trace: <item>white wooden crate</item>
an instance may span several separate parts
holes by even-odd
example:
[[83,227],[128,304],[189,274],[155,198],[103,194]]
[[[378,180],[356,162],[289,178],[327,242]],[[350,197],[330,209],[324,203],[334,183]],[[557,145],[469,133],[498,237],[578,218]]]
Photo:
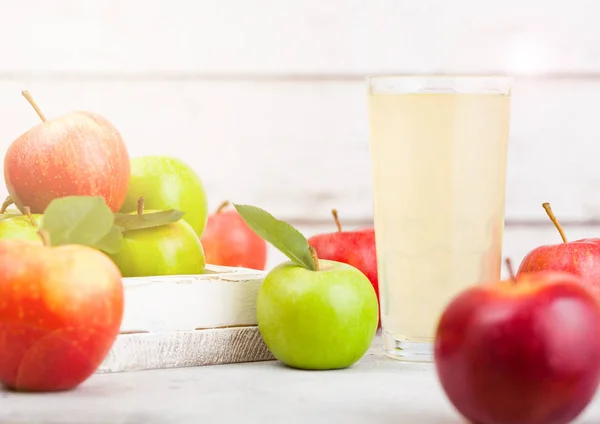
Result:
[[242,268],[233,268],[208,265],[206,273],[201,275],[166,276],[123,279],[125,290],[125,309],[121,327],[121,332],[97,373],[115,372],[271,360],[273,356],[264,344],[257,327],[255,307],[257,293],[266,272]]

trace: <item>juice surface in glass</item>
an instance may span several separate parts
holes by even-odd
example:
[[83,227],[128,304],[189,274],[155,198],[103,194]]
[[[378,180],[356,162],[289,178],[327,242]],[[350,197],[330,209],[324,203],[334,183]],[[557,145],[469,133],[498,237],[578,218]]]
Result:
[[506,160],[509,125],[510,93],[511,79],[500,77],[389,77],[370,79],[368,94],[375,224],[381,304],[381,317],[384,348],[388,356],[409,361],[433,361],[433,342],[437,323],[444,308],[457,293],[470,286],[499,278],[504,225]]

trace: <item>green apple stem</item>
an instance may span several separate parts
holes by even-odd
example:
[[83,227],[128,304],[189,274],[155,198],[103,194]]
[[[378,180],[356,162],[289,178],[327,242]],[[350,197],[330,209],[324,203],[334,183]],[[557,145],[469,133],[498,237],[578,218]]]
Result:
[[27,206],[26,206],[22,209],[24,209],[24,214],[26,215],[33,227],[38,228],[38,225],[36,221],[32,215],[31,212],[30,208]]
[[312,246],[309,247],[309,248],[311,256],[314,262],[315,267],[315,271],[319,271],[320,269],[319,263],[319,259],[315,248]]
[[332,213],[334,220],[335,223],[337,227],[338,232],[342,232],[342,227],[339,219],[337,210],[336,209],[332,209],[331,213]]
[[557,229],[564,243],[567,243],[567,239],[564,232],[562,227],[558,221],[551,208],[550,203],[546,202],[542,204],[542,205],[550,219]]
[[228,201],[223,201],[216,210],[215,213],[216,214],[217,214],[221,213],[224,209],[230,205],[230,201],[226,200]]
[[42,240],[44,246],[48,246],[47,247],[51,245],[50,233],[46,230],[45,229],[41,229],[37,232],[38,234]]
[[139,218],[141,218],[143,217],[144,207],[144,197],[140,197],[137,202],[137,214]]
[[36,103],[33,99],[30,93],[26,90],[25,90],[21,92],[23,93],[22,94],[33,108],[43,122],[45,122],[46,118]]
[[506,258],[505,261],[506,266],[509,276],[510,280],[514,283],[516,283],[516,276],[513,269],[512,262],[510,258]]
[[4,214],[9,206],[13,204],[14,203],[11,197],[9,196],[7,196],[0,208],[0,214]]

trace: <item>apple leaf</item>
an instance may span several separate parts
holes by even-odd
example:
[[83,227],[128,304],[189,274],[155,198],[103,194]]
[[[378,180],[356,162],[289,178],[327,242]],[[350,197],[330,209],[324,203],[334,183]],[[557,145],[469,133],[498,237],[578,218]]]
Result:
[[40,228],[48,231],[51,245],[80,244],[94,247],[112,231],[114,215],[101,196],[68,196],[55,199],[45,208],[43,222]]
[[297,264],[309,270],[316,270],[315,265],[307,239],[295,228],[291,224],[277,219],[264,210],[254,206],[234,204],[234,206],[242,218],[251,229],[259,236],[279,250],[291,260]]
[[122,238],[123,228],[113,225],[107,234],[99,241],[93,246],[109,254],[115,254],[120,250]]
[[114,219],[115,225],[122,227],[124,231],[131,230],[155,227],[160,226],[179,221],[185,213],[174,209],[144,213],[140,216],[136,214],[116,213]]

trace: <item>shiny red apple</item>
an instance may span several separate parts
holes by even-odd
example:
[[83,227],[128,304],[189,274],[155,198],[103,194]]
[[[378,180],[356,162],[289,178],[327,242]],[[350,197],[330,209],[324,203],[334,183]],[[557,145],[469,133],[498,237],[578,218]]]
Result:
[[559,232],[563,242],[561,243],[536,247],[524,257],[517,271],[517,275],[530,272],[550,270],[567,272],[579,276],[582,283],[600,297],[600,238],[590,238],[568,241],[562,228],[552,211],[549,203],[544,203],[543,207]]
[[242,267],[260,270],[264,270],[266,266],[268,246],[265,240],[252,231],[235,209],[226,209],[230,202],[224,202],[213,214],[209,215],[205,229],[201,238],[201,242],[204,250],[205,259],[207,264],[236,267]]
[[130,175],[130,162],[127,149],[118,131],[108,120],[94,113],[82,111],[71,112],[63,116],[47,120],[33,101],[28,93],[24,91],[24,95],[36,110],[43,122],[35,126],[20,136],[9,146],[4,159],[4,174],[6,186],[12,200],[22,213],[24,206],[29,206],[32,213],[42,213],[53,199],[73,195],[102,196],[109,207],[115,212],[119,210],[126,198]]
[[373,228],[368,228],[352,230],[343,230],[338,215],[337,210],[333,209],[332,214],[338,231],[314,235],[308,239],[309,245],[314,247],[318,255],[322,259],[331,260],[348,264],[357,268],[367,276],[374,288],[379,302],[378,274],[375,236],[375,232]]
[[442,388],[457,411],[471,422],[479,424],[567,424],[581,414],[594,396],[600,382],[600,302],[575,275],[556,271],[542,271],[533,273],[523,273],[506,281],[476,286],[465,290],[451,301],[441,316],[436,334],[434,352],[436,369]]
[[124,307],[124,293],[119,270],[109,258],[98,250],[80,245],[69,245],[50,247],[32,241],[12,240],[0,240],[0,384],[15,391],[55,391],[73,389],[93,374],[105,358],[119,333]]

